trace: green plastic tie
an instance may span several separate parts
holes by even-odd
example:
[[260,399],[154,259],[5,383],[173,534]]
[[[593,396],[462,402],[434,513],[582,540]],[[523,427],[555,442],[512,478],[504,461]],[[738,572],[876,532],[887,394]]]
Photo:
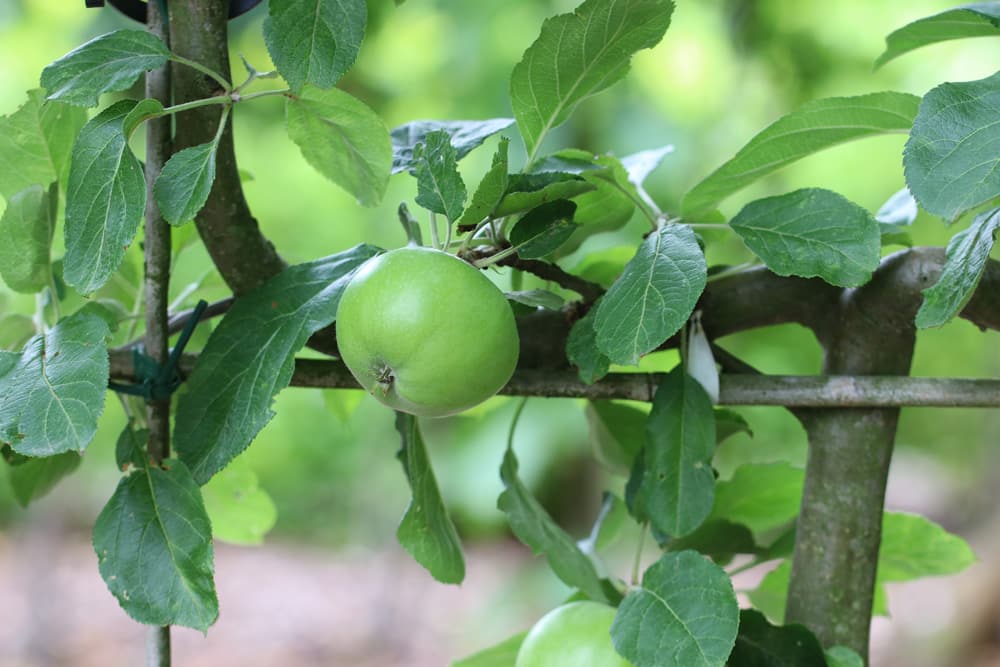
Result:
[[176,344],[171,350],[166,363],[162,366],[154,359],[146,354],[141,345],[133,350],[133,367],[137,382],[132,384],[125,384],[109,381],[108,388],[119,393],[143,397],[148,403],[168,400],[184,381],[179,369],[179,362],[182,354],[208,304],[202,299],[195,307],[190,318],[181,333]]

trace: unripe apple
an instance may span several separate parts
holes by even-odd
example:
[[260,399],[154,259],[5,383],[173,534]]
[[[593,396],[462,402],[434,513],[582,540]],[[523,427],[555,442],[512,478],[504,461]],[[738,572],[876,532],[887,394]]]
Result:
[[578,601],[561,606],[549,612],[534,625],[525,638],[518,652],[515,667],[632,667],[631,663],[617,653],[610,638],[610,629],[617,609],[600,603],[589,601]]
[[461,412],[494,395],[509,381],[518,359],[519,341],[512,310],[502,292],[480,271],[455,256],[430,248],[406,247],[377,256],[361,267],[343,292],[337,313],[336,330],[340,356],[358,382],[378,400],[397,410],[421,416],[441,417]]

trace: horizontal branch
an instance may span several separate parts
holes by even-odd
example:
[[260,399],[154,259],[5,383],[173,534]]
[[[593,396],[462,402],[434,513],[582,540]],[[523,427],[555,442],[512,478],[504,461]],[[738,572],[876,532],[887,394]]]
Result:
[[588,303],[595,301],[602,296],[604,290],[601,285],[587,280],[566,271],[556,264],[532,259],[522,259],[514,255],[498,262],[499,266],[509,266],[515,269],[530,273],[545,280],[553,282],[577,293]]
[[[846,408],[919,406],[928,407],[1000,407],[1000,380],[986,379],[922,378],[895,376],[785,376],[722,374],[720,384],[720,404],[769,406]],[[665,374],[614,373],[591,385],[583,383],[573,371],[519,369],[500,393],[506,395],[561,398],[620,399],[651,401],[655,388]],[[339,360],[297,359],[291,385],[296,387],[355,389],[360,386]],[[131,352],[127,350],[111,351],[111,377],[118,381],[135,381]],[[183,355],[180,366],[185,376],[192,372],[197,355]]]

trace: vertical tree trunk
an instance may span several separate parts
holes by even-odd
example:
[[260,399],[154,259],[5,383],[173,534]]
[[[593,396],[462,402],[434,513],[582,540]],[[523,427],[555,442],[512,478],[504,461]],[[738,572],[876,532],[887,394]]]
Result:
[[809,454],[788,597],[786,620],[790,623],[802,623],[814,631],[825,646],[845,645],[866,656],[881,533],[882,512],[887,475],[899,410],[834,409],[811,412],[808,418]]
[[[885,490],[899,414],[899,409],[827,409],[801,411],[799,415],[809,435],[809,456],[787,600],[786,623],[802,623],[814,631],[825,646],[846,645],[867,658],[871,616],[880,540]],[[923,256],[903,253],[886,260],[867,286],[844,292],[835,317],[829,318],[827,329],[817,332],[826,350],[825,374],[908,375],[915,341],[914,317],[920,302],[920,292],[912,287],[922,283],[927,270]]]
[[[221,138],[216,158],[216,178],[206,205],[195,219],[199,233],[214,263],[234,293],[239,295],[254,288],[282,270],[284,264],[271,243],[261,234],[256,220],[252,217],[243,193],[235,157],[231,118]],[[228,0],[170,0],[170,27],[173,38],[171,48],[178,54],[212,69],[231,78],[227,38]],[[209,142],[214,138],[222,107],[213,105],[184,112],[177,116],[175,141],[177,150]],[[181,103],[221,94],[220,85],[209,77],[188,67],[173,67],[174,101]]]

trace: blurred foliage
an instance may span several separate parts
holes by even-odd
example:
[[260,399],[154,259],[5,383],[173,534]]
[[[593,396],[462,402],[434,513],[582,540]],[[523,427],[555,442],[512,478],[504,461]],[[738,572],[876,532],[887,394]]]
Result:
[[[789,0],[681,0],[664,43],[637,56],[627,80],[584,104],[571,121],[550,136],[548,148],[574,147],[620,155],[670,143],[677,149],[647,181],[647,189],[668,210],[675,210],[683,193],[778,116],[813,98],[893,89],[921,95],[943,80],[972,80],[993,73],[995,43],[969,41],[936,45],[871,71],[887,33],[909,21],[953,6],[948,1],[800,3]],[[573,0],[411,0],[397,8],[391,0],[370,0],[371,24],[357,64],[340,84],[376,109],[391,127],[415,119],[475,119],[509,115],[508,76],[545,17],[575,7]],[[393,455],[399,444],[390,413],[359,393],[288,390],[277,399],[276,415],[244,457],[279,508],[276,534],[331,544],[383,545],[390,542],[408,497],[405,480]],[[270,98],[236,109],[235,132],[247,199],[266,233],[290,262],[305,261],[364,241],[391,248],[406,243],[394,213],[399,202],[415,197],[414,180],[397,175],[380,207],[363,209],[309,166],[285,135],[282,103]],[[491,535],[503,529],[503,518],[494,505],[502,487],[497,472],[513,405],[501,397],[457,418],[425,423],[424,430],[442,487],[466,535]],[[0,115],[16,110],[46,64],[93,36],[131,24],[112,9],[88,10],[81,1],[2,0],[0,12]],[[560,489],[585,480],[595,491],[548,501],[563,516],[596,514],[600,485],[621,486],[593,471],[580,401],[531,401],[519,428],[516,446],[523,477],[530,486],[561,479]],[[751,198],[823,185],[874,211],[903,184],[900,155],[904,136],[852,143],[804,160],[728,200],[722,212],[732,215]],[[899,447],[924,449],[966,482],[977,480],[999,418],[994,411],[910,409],[902,413]],[[915,375],[1000,376],[997,335],[958,321],[920,334],[912,371]],[[795,419],[779,408],[741,409],[757,436],[736,435],[721,446],[715,462],[723,478],[744,461],[805,460],[805,436]],[[791,325],[726,337],[720,343],[764,372],[810,374],[820,370],[821,352],[807,330]],[[91,524],[116,477],[112,448],[124,417],[111,398],[96,442],[88,451],[81,469],[58,494],[86,526]],[[176,262],[173,294],[189,305],[199,297],[218,299],[227,292],[188,228],[176,230],[175,247],[185,247]],[[235,79],[243,76],[237,53],[263,71],[271,65],[259,31],[264,12],[261,7],[231,23]],[[635,220],[621,231],[592,238],[563,263],[573,267],[588,251],[635,243],[643,226]],[[941,245],[949,236],[940,221],[921,214],[911,234],[917,244]],[[730,235],[711,247],[710,263],[737,264],[749,258],[738,238]],[[495,138],[460,165],[470,182],[488,168]],[[0,287],[0,310],[31,312],[33,303]],[[7,481],[0,483],[0,521],[19,520]],[[677,361],[674,353],[650,355],[641,368],[663,370]],[[114,286],[125,304],[134,302],[135,284],[125,279]],[[511,164],[524,163],[523,146],[511,145]],[[135,247],[128,259],[136,279],[142,262]],[[210,327],[202,326],[191,347],[201,346]],[[493,278],[506,287],[510,276],[494,271]],[[54,256],[62,254],[58,232]]]

